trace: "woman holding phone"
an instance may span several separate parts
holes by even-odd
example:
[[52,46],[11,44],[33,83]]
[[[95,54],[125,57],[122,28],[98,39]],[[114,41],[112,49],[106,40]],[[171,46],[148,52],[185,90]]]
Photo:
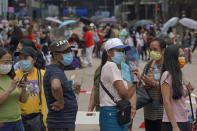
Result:
[[0,131],[24,131],[24,127],[21,118],[21,114],[20,107],[18,103],[19,100],[22,103],[26,102],[27,98],[25,82],[23,81],[19,81],[19,80],[15,75],[13,67],[13,61],[12,56],[9,52],[9,51],[4,48],[0,48]]
[[23,48],[14,54],[19,57],[19,70],[16,71],[16,75],[19,79],[23,79],[22,78],[25,73],[28,73],[26,89],[27,89],[28,98],[26,103],[19,103],[21,108],[22,114],[22,118],[24,126],[26,131],[45,131],[46,123],[47,112],[46,101],[43,88],[43,78],[45,71],[40,69],[40,67],[38,63],[38,60],[37,51],[30,47],[23,47]]

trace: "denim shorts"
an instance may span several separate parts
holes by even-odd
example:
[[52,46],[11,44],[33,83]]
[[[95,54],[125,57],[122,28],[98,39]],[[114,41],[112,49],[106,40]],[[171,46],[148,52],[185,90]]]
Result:
[[0,131],[25,131],[24,128],[22,121],[23,120],[19,120],[15,122],[9,122],[5,123],[4,122],[2,126],[0,126]]
[[107,107],[107,106],[105,107],[101,107],[100,110],[100,127],[101,131],[127,131],[127,124],[120,126],[117,121],[117,108],[115,106],[111,106]]

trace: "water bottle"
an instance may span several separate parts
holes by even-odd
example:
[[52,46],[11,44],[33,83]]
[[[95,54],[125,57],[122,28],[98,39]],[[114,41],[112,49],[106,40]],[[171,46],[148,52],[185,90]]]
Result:
[[154,80],[159,81],[160,79],[160,74],[161,76],[160,71],[161,70],[159,70],[157,65],[154,66],[153,74]]
[[[138,81],[137,74],[133,74],[133,84],[137,84]],[[135,62],[131,62],[131,60],[129,63],[131,68],[137,68],[136,65],[136,60]]]

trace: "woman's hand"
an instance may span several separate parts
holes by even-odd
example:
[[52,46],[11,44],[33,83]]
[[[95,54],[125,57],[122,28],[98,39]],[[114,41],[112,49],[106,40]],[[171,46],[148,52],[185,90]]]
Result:
[[134,118],[136,114],[136,109],[132,108],[131,109],[131,118]]
[[133,75],[137,75],[138,80],[140,81],[140,73],[138,68],[132,68],[131,71]]
[[145,87],[149,88],[153,86],[154,86],[155,81],[153,77],[153,75],[144,75],[142,79],[145,84]]
[[179,127],[178,126],[174,126],[176,127],[173,127],[173,131],[180,131]]
[[26,89],[26,82],[22,81],[20,81],[17,86],[22,89]]
[[11,84],[10,90],[11,92],[15,90],[19,82],[19,79],[16,77],[15,77]]
[[194,90],[194,88],[190,82],[186,82],[188,83],[185,83],[186,88],[189,89],[189,90],[191,94]]

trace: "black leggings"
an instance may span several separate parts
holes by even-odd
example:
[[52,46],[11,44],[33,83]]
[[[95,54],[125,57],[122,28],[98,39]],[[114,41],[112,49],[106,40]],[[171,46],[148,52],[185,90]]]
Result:
[[[179,122],[177,123],[180,130],[181,131],[191,131],[189,122]],[[170,122],[163,122],[162,125],[162,130],[160,131],[172,131],[172,126]]]
[[[161,119],[157,120],[151,120],[145,119],[145,130],[148,131],[161,131],[162,120]],[[167,131],[167,130],[166,129],[166,131]]]

